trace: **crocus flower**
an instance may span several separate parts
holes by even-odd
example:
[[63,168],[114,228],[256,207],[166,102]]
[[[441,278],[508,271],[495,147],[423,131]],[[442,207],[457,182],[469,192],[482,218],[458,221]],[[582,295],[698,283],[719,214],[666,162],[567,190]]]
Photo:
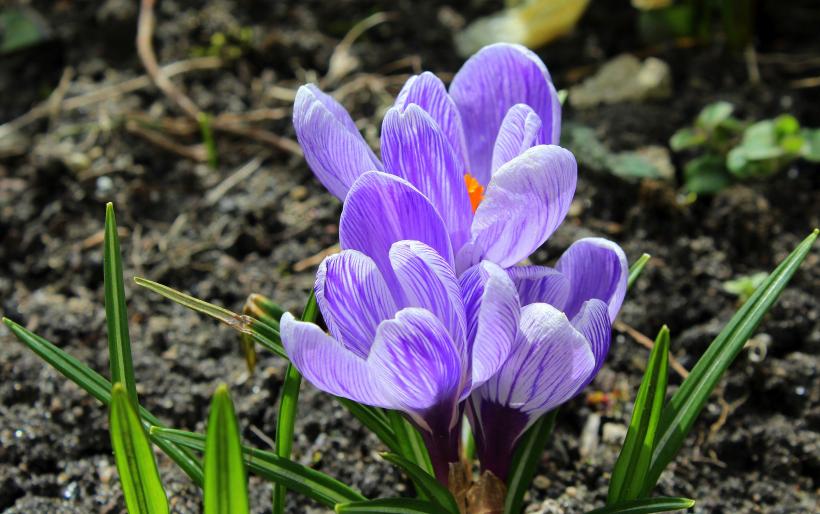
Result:
[[[340,224],[340,239],[345,250],[322,261],[313,290],[330,335],[314,324],[297,321],[287,312],[281,319],[281,340],[294,365],[313,385],[329,393],[369,405],[401,411],[420,432],[427,446],[437,479],[446,484],[450,462],[458,462],[458,440],[464,401],[471,391],[494,375],[509,353],[510,341],[468,334],[465,309],[460,286],[453,267],[453,253],[444,222],[429,200],[404,179],[376,171],[363,174],[350,189]],[[503,325],[510,315],[505,309],[518,308],[518,294],[513,283],[502,270],[505,287],[487,289],[487,300],[477,307],[487,326]]]
[[332,98],[311,85],[301,87],[295,101],[293,121],[305,158],[319,180],[340,200],[347,201],[351,187],[365,173],[378,170],[406,180],[427,198],[443,219],[450,239],[457,274],[486,259],[509,268],[528,256],[548,238],[567,213],[576,186],[577,170],[572,154],[553,145],[559,140],[561,108],[553,82],[541,59],[523,46],[500,43],[486,47],[468,60],[454,78],[449,92],[436,76],[427,72],[409,79],[383,121],[381,140],[382,162],[370,150],[347,112]]
[[[573,397],[585,387],[599,371],[609,350],[612,322],[620,309],[626,290],[628,270],[625,254],[615,243],[599,238],[586,238],[575,242],[559,259],[554,269],[540,266],[517,267],[506,270],[509,283],[516,283],[520,306],[516,316],[515,330],[489,336],[512,342],[509,357],[492,378],[474,389],[468,401],[468,415],[474,431],[478,456],[483,468],[491,471],[502,480],[506,480],[512,456],[523,434],[539,417]],[[492,273],[499,275],[495,265],[485,261],[464,273],[460,279],[464,295],[468,326],[480,316]]]

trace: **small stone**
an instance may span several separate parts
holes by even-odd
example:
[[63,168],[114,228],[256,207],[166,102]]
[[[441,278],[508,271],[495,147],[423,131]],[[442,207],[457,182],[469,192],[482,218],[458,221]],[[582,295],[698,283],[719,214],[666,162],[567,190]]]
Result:
[[77,152],[66,155],[62,158],[63,164],[71,171],[75,173],[88,169],[92,163],[91,159],[86,154]]
[[533,481],[533,485],[538,489],[543,490],[548,488],[551,484],[551,480],[543,475],[537,475]]
[[630,101],[635,102],[666,99],[672,96],[672,87],[671,72],[668,63],[653,57],[648,58],[642,63],[632,54],[623,54],[604,64],[596,74],[586,79],[582,84],[572,87],[569,94],[569,102],[573,107],[581,109],[594,107],[600,104],[611,104]]
[[295,201],[301,201],[307,198],[308,194],[308,189],[304,186],[296,186],[291,190],[290,194],[290,198]]
[[605,443],[622,445],[627,434],[628,429],[624,424],[608,422],[603,425],[603,431],[602,438]]

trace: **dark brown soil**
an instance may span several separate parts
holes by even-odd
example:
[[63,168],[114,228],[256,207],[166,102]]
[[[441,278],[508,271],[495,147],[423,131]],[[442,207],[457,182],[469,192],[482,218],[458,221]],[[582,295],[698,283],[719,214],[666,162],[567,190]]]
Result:
[[[296,273],[292,265],[335,244],[341,206],[313,177],[304,160],[274,148],[258,170],[211,203],[206,194],[269,146],[257,140],[217,133],[218,170],[161,149],[123,127],[122,118],[142,114],[157,122],[183,116],[157,89],[147,88],[38,121],[0,142],[0,314],[23,324],[108,377],[101,242],[105,202],[114,201],[120,226],[135,368],[143,405],[172,427],[202,431],[210,397],[219,382],[229,382],[248,444],[267,447],[251,426],[273,437],[285,362],[264,352],[255,375],[247,377],[235,332],[137,287],[130,278],[143,276],[239,312],[248,293],[259,292],[299,313],[312,285],[315,266]],[[646,181],[635,185],[580,169],[577,210],[533,257],[535,263],[551,263],[577,238],[596,234],[618,241],[632,262],[646,251],[654,257],[625,302],[620,320],[650,337],[667,323],[678,360],[689,369],[737,309],[735,297],[723,292],[722,281],[772,269],[820,222],[820,167],[800,161],[787,173],[681,206],[672,186]],[[769,336],[766,357],[757,363],[744,350],[703,412],[675,463],[662,477],[658,493],[698,499],[695,513],[808,513],[820,511],[820,246],[815,248],[758,331]],[[416,55],[424,69],[452,74],[459,66],[440,1],[159,1],[154,42],[161,65],[190,58],[195,46],[208,47],[212,34],[252,26],[254,35],[241,57],[224,69],[193,71],[175,79],[198,105],[212,114],[270,108],[288,109],[283,118],[254,125],[293,140],[288,103],[269,94],[271,86],[289,88],[326,73],[333,49],[355,22],[384,9],[399,12],[398,18],[368,31],[351,49],[360,62],[356,73],[378,73],[376,85],[351,86],[343,101],[368,134],[377,135],[381,116],[396,94],[408,67],[389,70],[391,63]],[[124,505],[108,438],[106,408],[42,362],[0,325],[0,511],[8,513],[120,513]],[[591,126],[612,150],[632,150],[648,144],[663,145],[707,103],[720,99],[734,101],[741,116],[762,118],[790,111],[806,126],[820,127],[820,88],[793,89],[789,81],[818,74],[820,68],[796,68],[770,56],[777,53],[820,55],[820,9],[810,0],[786,2],[759,1],[756,22],[762,84],[749,85],[745,62],[719,41],[687,48],[672,44],[648,49],[672,65],[676,95],[657,104],[619,104],[581,113],[565,109],[565,119]],[[32,0],[55,30],[51,42],[0,59],[0,122],[24,115],[56,87],[66,66],[76,70],[66,99],[143,74],[135,49],[137,0]],[[609,361],[587,392],[604,391],[619,399],[607,408],[589,403],[584,393],[563,409],[527,501],[534,507],[552,497],[544,512],[580,513],[602,504],[619,445],[602,440],[585,459],[579,455],[579,435],[591,413],[600,412],[603,423],[626,424],[649,351],[617,331]],[[413,487],[377,455],[379,441],[325,394],[306,384],[302,390],[294,458],[356,487],[368,497],[411,495]],[[571,35],[540,52],[560,88],[617,53],[647,51],[635,32],[635,11],[625,2],[596,1]],[[159,462],[174,513],[200,513],[200,491],[164,456]],[[500,2],[451,2],[448,6],[467,21],[498,9]],[[253,512],[270,512],[270,483],[251,477]],[[288,512],[328,512],[325,508],[292,493]],[[188,135],[165,134],[182,145],[200,143],[196,131]],[[679,170],[688,156],[674,156]],[[682,379],[672,374],[671,391]]]

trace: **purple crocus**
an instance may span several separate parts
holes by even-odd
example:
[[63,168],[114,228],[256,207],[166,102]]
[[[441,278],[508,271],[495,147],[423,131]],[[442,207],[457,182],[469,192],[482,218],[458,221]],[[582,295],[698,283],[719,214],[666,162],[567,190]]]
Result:
[[[524,432],[542,415],[570,399],[583,389],[599,371],[609,350],[611,327],[624,299],[628,276],[627,258],[617,244],[600,238],[586,238],[575,242],[559,259],[554,269],[540,266],[516,267],[506,270],[507,281],[516,283],[519,303],[514,329],[494,336],[512,342],[508,358],[492,378],[474,389],[468,401],[468,415],[474,431],[478,456],[483,468],[491,471],[502,480],[506,480],[511,458]],[[480,317],[489,287],[499,271],[495,265],[485,261],[464,273],[460,279],[464,296],[469,328]]]
[[449,94],[440,79],[428,72],[409,79],[384,119],[381,137],[382,162],[370,150],[347,112],[332,98],[311,85],[300,87],[296,100],[293,119],[299,141],[307,161],[319,180],[339,199],[347,202],[352,187],[363,174],[376,170],[405,180],[425,196],[446,224],[457,274],[486,259],[507,268],[527,257],[547,239],[565,217],[575,191],[577,172],[573,155],[555,145],[559,140],[561,108],[553,82],[544,64],[533,52],[519,45],[501,43],[486,47],[469,59],[451,82]]
[[[437,479],[447,484],[449,462],[458,462],[458,439],[465,400],[472,390],[494,375],[509,353],[510,341],[468,334],[465,307],[454,266],[451,243],[443,219],[425,196],[403,179],[380,172],[364,173],[349,191],[339,228],[343,251],[322,261],[314,287],[317,303],[326,322],[330,335],[314,324],[297,321],[288,313],[281,320],[281,340],[294,365],[313,385],[330,393],[369,405],[401,411],[420,432],[428,449]],[[507,324],[509,305],[518,306],[515,285],[504,275],[506,286],[486,291],[487,300],[475,308],[490,326]]]

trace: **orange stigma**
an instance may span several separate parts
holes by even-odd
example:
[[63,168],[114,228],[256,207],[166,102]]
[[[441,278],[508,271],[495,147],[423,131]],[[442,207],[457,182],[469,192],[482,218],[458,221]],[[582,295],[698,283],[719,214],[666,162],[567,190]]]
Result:
[[472,209],[474,214],[478,206],[484,197],[484,187],[474,178],[468,173],[464,175],[464,177],[472,207]]

